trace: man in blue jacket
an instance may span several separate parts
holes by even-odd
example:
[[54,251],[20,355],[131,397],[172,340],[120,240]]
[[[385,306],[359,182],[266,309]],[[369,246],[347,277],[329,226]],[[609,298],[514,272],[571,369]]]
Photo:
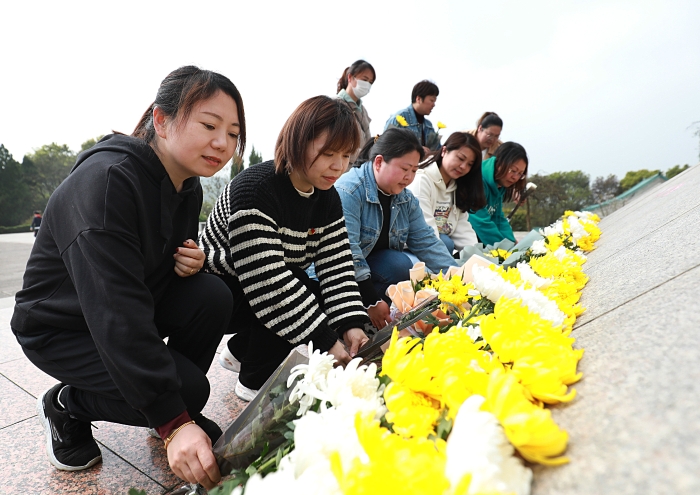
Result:
[[423,80],[415,85],[412,92],[412,104],[406,108],[394,114],[387,120],[384,130],[393,127],[405,128],[413,132],[418,138],[426,153],[432,150],[436,150],[440,148],[440,138],[430,121],[425,117],[432,112],[435,105],[439,90],[436,84],[427,80]]

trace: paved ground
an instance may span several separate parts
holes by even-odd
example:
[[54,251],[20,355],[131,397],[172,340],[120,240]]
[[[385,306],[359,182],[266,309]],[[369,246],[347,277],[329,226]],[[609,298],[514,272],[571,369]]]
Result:
[[22,278],[28,258],[34,242],[34,236],[32,232],[27,233],[9,234],[0,234],[0,309],[5,305],[10,304],[15,293],[22,288]]
[[569,452],[572,462],[559,468],[536,469],[533,494],[537,495],[570,494],[700,494],[700,320],[700,307],[697,301],[700,290],[700,195],[700,166],[695,166],[602,220],[603,235],[585,267],[591,279],[583,294],[582,303],[589,309],[579,321],[572,335],[586,352],[580,364],[585,379],[576,386],[579,396],[570,404],[554,411],[554,417],[571,435]]
[[[11,332],[9,324],[14,304],[13,294],[21,288],[24,269],[32,247],[34,238],[32,233],[0,235],[0,466],[2,473],[0,480],[0,494],[78,494],[123,495],[132,487],[143,489],[150,495],[167,493],[183,485],[170,471],[161,441],[151,438],[144,429],[98,422],[94,434],[102,450],[103,462],[94,468],[78,473],[66,473],[54,469],[47,460],[43,432],[36,417],[36,397],[57,382],[33,366],[25,357]],[[212,387],[212,394],[204,413],[224,428],[243,410],[245,404],[232,393],[238,375],[225,370],[215,361],[208,374]]]

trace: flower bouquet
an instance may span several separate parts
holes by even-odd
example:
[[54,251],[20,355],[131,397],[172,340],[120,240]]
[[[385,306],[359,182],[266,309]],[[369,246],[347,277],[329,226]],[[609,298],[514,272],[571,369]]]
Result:
[[[587,279],[581,268],[594,241],[600,234],[596,217],[581,212],[567,212],[560,223],[527,250],[530,257],[511,266],[500,266],[475,255],[465,265],[434,277],[412,271],[410,285],[397,286],[403,310],[420,290],[436,293],[442,310],[451,321],[426,335],[401,337],[395,329],[381,363],[381,372],[374,363],[363,367],[357,357],[345,369],[333,367],[333,358],[310,348],[310,362],[293,368],[287,381],[289,406],[298,418],[288,423],[287,443],[263,452],[239,475],[211,493],[247,495],[280,492],[296,494],[347,494],[394,493],[399,486],[403,494],[529,494],[533,474],[530,465],[556,466],[567,462],[568,434],[555,423],[548,406],[572,401],[577,394],[571,386],[583,377],[576,369],[584,350],[574,349],[573,324],[583,310],[577,303]],[[429,321],[435,308],[422,308]]]

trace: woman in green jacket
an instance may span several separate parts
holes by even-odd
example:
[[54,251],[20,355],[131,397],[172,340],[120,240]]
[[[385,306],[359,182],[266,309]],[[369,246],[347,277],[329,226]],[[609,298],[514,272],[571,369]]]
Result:
[[510,225],[503,214],[502,205],[504,197],[511,198],[514,194],[522,192],[525,186],[528,166],[528,158],[525,150],[520,144],[512,142],[506,142],[497,149],[495,156],[482,162],[482,175],[487,205],[475,213],[469,215],[469,220],[480,241],[484,244],[493,245],[504,239],[516,242],[512,229]]

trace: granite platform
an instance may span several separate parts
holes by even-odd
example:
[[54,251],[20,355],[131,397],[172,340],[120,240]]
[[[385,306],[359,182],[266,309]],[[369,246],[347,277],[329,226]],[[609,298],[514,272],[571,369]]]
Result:
[[583,291],[582,303],[588,310],[578,321],[572,334],[577,340],[576,347],[586,349],[578,369],[584,373],[583,380],[574,386],[579,394],[572,403],[554,409],[553,416],[560,426],[570,433],[569,464],[555,468],[535,468],[534,495],[643,494],[699,494],[700,489],[700,305],[697,301],[700,290],[700,200],[700,166],[696,166],[653,189],[601,221],[602,235],[584,268],[591,280]]

